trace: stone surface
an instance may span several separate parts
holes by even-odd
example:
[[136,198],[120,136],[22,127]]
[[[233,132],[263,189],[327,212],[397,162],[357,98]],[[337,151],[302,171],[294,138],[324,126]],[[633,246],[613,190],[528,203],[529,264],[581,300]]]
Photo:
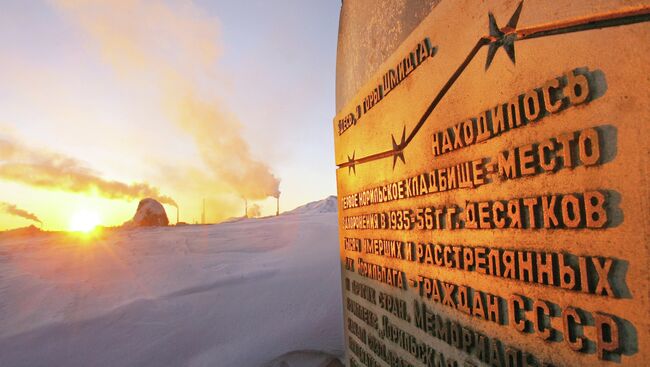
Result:
[[341,10],[337,51],[336,110],[340,110],[365,82],[390,55],[432,9],[438,4],[441,0],[355,0],[353,1],[343,1]]
[[[341,256],[348,365],[389,365],[392,358],[411,365],[496,366],[617,366],[642,366],[650,358],[648,202],[648,121],[650,117],[650,66],[650,1],[470,1],[441,1],[394,51],[342,105],[333,122],[337,171]],[[337,86],[342,97],[350,87],[339,79],[363,76],[356,61],[344,62],[340,55]],[[345,21],[364,21],[362,14],[343,14],[340,38],[347,39]],[[408,74],[386,87],[384,76],[398,74],[406,61]]]
[[169,221],[164,208],[161,203],[151,198],[147,198],[140,201],[135,215],[130,223],[131,225],[140,227],[147,226],[168,226]]

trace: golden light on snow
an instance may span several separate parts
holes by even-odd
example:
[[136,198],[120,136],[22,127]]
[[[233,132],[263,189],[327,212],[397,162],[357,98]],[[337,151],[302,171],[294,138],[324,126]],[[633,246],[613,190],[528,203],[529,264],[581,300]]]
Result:
[[80,210],[73,214],[73,215],[70,219],[69,226],[69,230],[77,232],[83,232],[87,233],[93,230],[101,223],[101,219],[98,213],[94,211],[88,210]]

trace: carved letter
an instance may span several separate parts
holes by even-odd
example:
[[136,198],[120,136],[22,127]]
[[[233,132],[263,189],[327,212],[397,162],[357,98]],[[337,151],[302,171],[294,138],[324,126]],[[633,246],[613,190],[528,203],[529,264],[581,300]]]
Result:
[[559,265],[560,285],[562,288],[571,290],[575,288],[576,282],[576,278],[575,271],[573,268],[566,264],[566,254],[560,254],[559,259]]
[[[544,340],[547,340],[551,338],[552,330],[550,324],[550,309],[546,301],[538,300],[534,302],[533,308],[535,315],[535,321],[536,325],[535,330],[537,335]],[[549,317],[548,326],[546,324],[546,317]]]
[[596,345],[598,358],[603,360],[606,352],[616,352],[620,346],[619,339],[619,332],[617,323],[611,316],[596,312],[594,315],[597,333],[597,341]]
[[584,202],[586,222],[586,226],[589,228],[600,228],[604,226],[607,222],[607,213],[604,207],[605,201],[605,196],[601,193],[597,191],[592,191],[584,193]]
[[523,298],[520,296],[515,294],[510,297],[508,301],[510,322],[517,331],[524,332],[525,330],[527,321],[525,317],[525,304]]
[[600,259],[592,257],[591,259],[594,266],[595,270],[598,275],[598,282],[595,289],[594,293],[600,295],[614,296],[614,293],[611,287],[609,280],[609,273],[611,269],[613,263],[612,259],[603,259],[603,264],[601,265]]
[[564,90],[564,95],[569,98],[569,103],[573,105],[581,104],[586,101],[588,97],[590,92],[587,78],[583,75],[579,74],[574,74],[574,71],[570,71],[565,74],[567,80],[567,84]]
[[582,320],[580,316],[576,310],[572,307],[568,307],[562,312],[563,321],[564,339],[568,346],[573,350],[577,352],[581,351],[583,347],[585,336],[578,336],[578,325],[581,325]]
[[596,130],[591,128],[585,130],[580,133],[578,142],[579,144],[579,155],[580,159],[584,165],[589,166],[597,164],[600,158],[599,136]]
[[581,219],[581,214],[580,210],[579,199],[575,196],[571,194],[566,194],[568,195],[563,196],[561,202],[563,223],[570,228],[576,228],[580,225]]
[[522,101],[523,105],[524,113],[528,121],[534,121],[539,117],[540,113],[540,108],[538,92],[534,89],[526,92],[524,96]]
[[551,101],[551,88],[558,89],[560,85],[559,81],[557,79],[553,79],[548,81],[543,85],[542,90],[545,108],[549,113],[555,113],[561,108],[562,104],[562,98],[555,101]]

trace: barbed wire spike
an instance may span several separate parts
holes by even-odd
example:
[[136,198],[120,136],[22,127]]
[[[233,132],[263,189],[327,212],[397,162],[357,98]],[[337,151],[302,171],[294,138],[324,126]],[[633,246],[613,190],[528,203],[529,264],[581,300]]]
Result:
[[493,14],[490,11],[488,15],[489,19],[489,36],[495,39],[495,41],[489,44],[485,68],[487,70],[490,66],[497,51],[502,46],[514,65],[515,62],[516,64],[514,43],[517,37],[515,31],[523,6],[523,1],[521,1],[505,27],[501,28],[500,29]]
[[348,157],[348,163],[352,163],[348,166],[348,173],[349,175],[352,171],[356,175],[355,159],[355,155],[356,151],[353,151],[352,157],[351,158],[349,154],[347,157]]
[[398,157],[405,165],[405,160],[403,150],[406,144],[405,143],[406,137],[405,130],[405,126],[404,126],[400,143],[398,144],[397,144],[393,134],[391,134],[392,143],[393,149],[393,170],[394,170]]

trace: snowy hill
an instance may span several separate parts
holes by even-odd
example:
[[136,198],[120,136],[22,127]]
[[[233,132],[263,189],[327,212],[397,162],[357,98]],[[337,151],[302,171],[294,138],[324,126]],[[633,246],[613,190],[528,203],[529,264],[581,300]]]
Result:
[[312,202],[296,208],[290,211],[284,212],[283,214],[309,214],[332,213],[336,213],[338,209],[337,202],[337,196],[330,196],[322,200],[313,202]]
[[43,233],[39,228],[33,225],[26,227],[18,228],[5,231],[0,231],[0,242],[3,238],[18,237],[22,237],[37,236]]
[[94,240],[72,239],[68,236],[0,237],[0,366],[195,366],[242,367],[273,366],[296,367],[323,366],[343,353],[343,330],[336,206],[336,197],[302,206],[297,213],[259,220],[253,219],[215,225],[151,228],[116,231]]

